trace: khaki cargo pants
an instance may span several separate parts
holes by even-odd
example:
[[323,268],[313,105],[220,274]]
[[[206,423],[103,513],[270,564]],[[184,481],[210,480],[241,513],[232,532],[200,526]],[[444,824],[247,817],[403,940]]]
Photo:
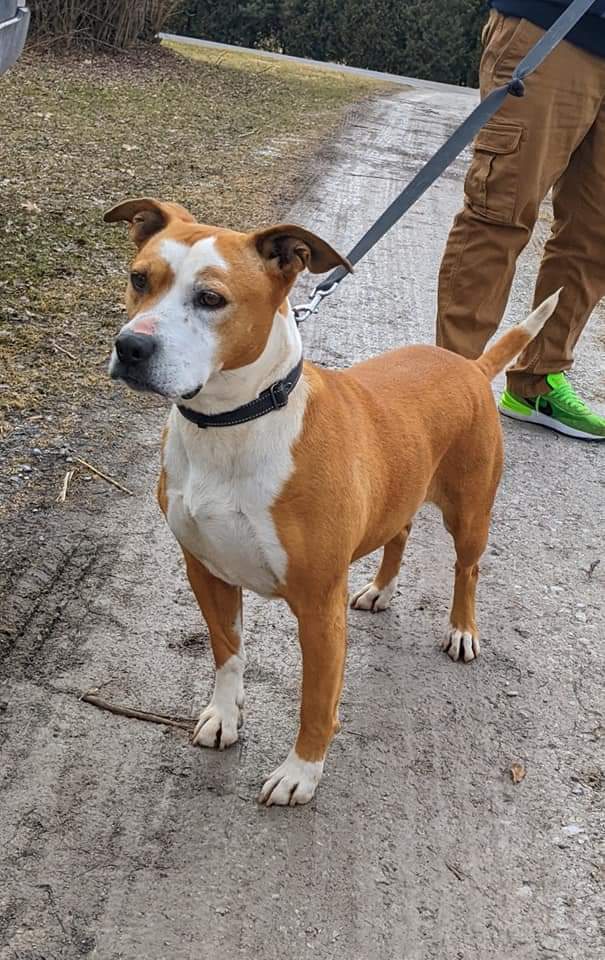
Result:
[[[508,388],[525,398],[549,390],[543,375],[568,369],[572,364],[574,347],[593,309],[605,293],[605,60],[564,41],[527,80],[525,98],[508,97],[502,108],[476,137],[474,156],[465,181],[465,203],[450,232],[439,274],[437,344],[465,356],[476,358],[497,329],[505,309],[519,253],[529,241],[542,201],[551,187],[554,215],[551,235],[546,244],[534,294],[534,306],[562,285],[564,289],[556,312],[508,374]],[[484,30],[484,50],[479,73],[482,97],[508,80],[515,66],[545,31],[526,20],[506,17],[493,10]]]

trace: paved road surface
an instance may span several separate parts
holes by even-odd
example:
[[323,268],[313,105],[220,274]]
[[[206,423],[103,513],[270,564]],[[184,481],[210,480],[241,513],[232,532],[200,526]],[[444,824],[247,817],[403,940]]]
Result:
[[[3,797],[0,834],[6,844],[0,946],[1,960],[90,957],[102,960],[307,960],[597,960],[603,956],[603,763],[603,450],[518,425],[506,426],[507,465],[478,596],[484,654],[473,666],[454,665],[438,650],[451,592],[453,551],[436,515],[423,510],[411,537],[401,586],[391,611],[379,616],[352,613],[341,735],[335,740],[315,802],[294,810],[258,808],[254,798],[264,776],[282,759],[296,728],[298,657],[293,618],[279,605],[247,598],[247,711],[241,744],[223,755],[191,748],[183,733],[101,713],[79,702],[71,692],[113,679],[103,692],[109,699],[185,715],[203,706],[212,688],[208,645],[174,545],[150,496],[133,501],[113,494],[104,514],[93,514],[65,540],[44,542],[14,599],[30,611],[10,665],[14,680],[6,689]],[[447,229],[461,198],[462,161],[442,178],[304,330],[307,355],[337,367],[400,343],[431,340],[437,271]],[[326,148],[313,185],[288,215],[346,249],[469,108],[469,98],[448,91],[418,90],[393,94],[358,110],[335,144]],[[576,383],[603,405],[603,315],[599,314],[581,345]],[[152,415],[137,442],[144,452],[126,480],[133,487],[152,490],[160,426]],[[521,318],[529,303],[546,219],[522,262],[509,316]],[[366,581],[373,559],[352,569],[352,590]],[[515,787],[508,772],[513,761],[526,766],[527,778]]]

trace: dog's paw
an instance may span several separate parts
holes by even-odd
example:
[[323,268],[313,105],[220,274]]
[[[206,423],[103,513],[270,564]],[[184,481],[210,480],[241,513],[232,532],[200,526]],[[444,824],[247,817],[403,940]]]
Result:
[[395,578],[380,590],[374,582],[367,585],[360,591],[354,595],[351,601],[351,607],[354,609],[376,612],[383,611],[387,609],[396,591],[397,582]]
[[192,736],[192,744],[222,750],[238,741],[238,728],[241,724],[244,699],[243,677],[244,661],[243,656],[233,655],[216,671],[214,692],[210,704],[202,711]]
[[192,744],[222,750],[238,741],[238,729],[241,723],[241,709],[236,703],[228,706],[210,703],[201,713],[192,736]]
[[480,646],[479,637],[471,630],[461,630],[450,625],[446,634],[441,643],[441,647],[448,655],[452,660],[457,661],[462,658],[465,662],[469,662],[478,657],[480,653]]
[[287,805],[291,806],[308,803],[313,797],[323,771],[324,761],[314,762],[305,761],[298,757],[295,750],[291,750],[287,758],[271,775],[264,784],[258,798],[259,802],[268,806],[275,805]]

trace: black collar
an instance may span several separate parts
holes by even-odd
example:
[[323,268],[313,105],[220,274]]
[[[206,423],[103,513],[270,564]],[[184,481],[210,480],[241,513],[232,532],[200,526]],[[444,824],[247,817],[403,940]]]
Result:
[[216,414],[206,414],[192,410],[182,405],[178,405],[179,412],[188,420],[201,428],[216,427],[222,427],[246,423],[287,405],[289,396],[299,381],[303,368],[303,357],[285,378],[277,381],[261,392],[257,398],[232,410]]

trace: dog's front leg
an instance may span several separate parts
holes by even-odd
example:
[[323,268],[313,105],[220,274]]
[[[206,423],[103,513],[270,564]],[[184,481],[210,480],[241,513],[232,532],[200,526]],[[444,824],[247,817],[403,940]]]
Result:
[[322,774],[326,752],[333,735],[339,729],[338,708],[342,688],[346,646],[347,585],[345,580],[321,596],[306,597],[301,607],[292,605],[298,619],[303,665],[302,700],[299,732],[294,746],[285,760],[266,781],[258,799],[268,805],[293,805],[306,803],[312,799]]
[[183,548],[189,581],[208,626],[216,669],[214,692],[211,701],[201,713],[192,738],[192,744],[223,749],[237,741],[244,700],[243,679],[245,659],[242,637],[242,591],[213,576],[196,558]]

